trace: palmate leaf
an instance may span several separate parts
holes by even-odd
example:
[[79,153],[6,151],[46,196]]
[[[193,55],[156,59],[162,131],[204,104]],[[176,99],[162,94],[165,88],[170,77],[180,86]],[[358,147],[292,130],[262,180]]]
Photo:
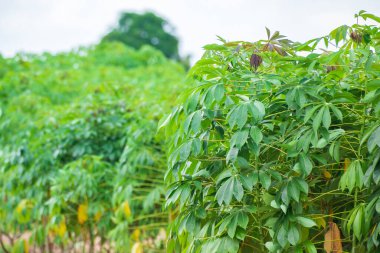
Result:
[[244,195],[244,190],[241,183],[237,177],[236,176],[232,176],[222,183],[215,196],[219,205],[222,205],[224,202],[227,206],[228,205],[230,204],[232,200],[232,196],[234,196],[237,201],[241,201]]
[[299,162],[301,171],[306,175],[308,175],[310,174],[312,170],[312,166],[313,166],[308,156],[303,153],[299,155]]
[[356,187],[360,189],[363,187],[364,181],[363,183],[364,176],[361,164],[361,162],[357,160],[351,163],[341,178],[339,184],[341,189],[344,190],[347,188],[350,193]]
[[222,234],[225,230],[227,227],[227,233],[229,237],[234,238],[235,236],[236,230],[238,226],[242,228],[242,229],[246,229],[248,224],[248,216],[244,212],[240,211],[233,213],[224,218],[218,229],[218,234]]
[[228,122],[231,128],[232,128],[236,125],[241,129],[245,124],[247,121],[247,106],[246,104],[242,104],[232,109],[229,114],[228,118]]
[[239,244],[237,240],[231,239],[231,238],[227,236],[225,237],[217,238],[208,240],[203,244],[200,252],[203,253],[215,253],[222,252],[231,253],[235,253],[237,252],[239,248]]
[[306,113],[304,117],[304,123],[308,122],[312,117],[317,110],[321,107],[321,105],[317,105],[319,106],[316,106],[310,109],[310,107],[306,112]]
[[373,20],[379,23],[380,23],[380,17],[377,16],[373,14],[367,13],[365,11],[361,11],[359,15],[360,16],[364,18],[365,19],[367,19],[368,18]]
[[244,131],[239,131],[234,134],[231,138],[231,142],[230,146],[232,147],[236,147],[235,146],[239,149],[241,149],[243,145],[247,142],[248,134],[248,130],[242,130]]

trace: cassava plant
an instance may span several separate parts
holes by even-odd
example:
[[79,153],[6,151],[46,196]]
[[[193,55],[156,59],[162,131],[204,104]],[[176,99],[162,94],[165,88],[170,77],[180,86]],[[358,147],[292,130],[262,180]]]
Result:
[[156,134],[158,120],[173,108],[174,99],[184,86],[185,71],[182,65],[166,58],[161,52],[146,45],[137,50],[115,42],[100,44],[64,53],[35,55],[19,54],[11,58],[0,58],[0,252],[8,253],[67,252],[129,252],[133,249],[143,249],[145,253],[164,252],[165,231],[168,219],[167,211],[163,210],[165,187],[163,179],[166,167],[164,137]]
[[344,25],[337,28],[327,35],[301,43],[293,42],[276,32],[272,34],[267,28],[268,39],[253,42],[228,42],[220,38],[222,43],[204,46],[206,53],[188,73],[195,86],[183,95],[183,101],[161,124],[170,139],[170,154],[166,179],[170,184],[165,203],[175,219],[171,225],[167,252],[308,252],[379,252],[380,212],[380,47],[380,17],[361,11],[356,15],[357,23],[351,26]]

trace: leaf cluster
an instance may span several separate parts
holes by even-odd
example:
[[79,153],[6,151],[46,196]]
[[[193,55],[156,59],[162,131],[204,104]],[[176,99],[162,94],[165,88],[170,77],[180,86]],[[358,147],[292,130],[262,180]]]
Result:
[[[170,228],[169,252],[253,252],[315,252],[323,247],[329,224],[336,224],[342,235],[340,247],[347,251],[360,252],[377,252],[379,244],[379,209],[377,204],[379,199],[380,115],[380,41],[379,18],[363,11],[356,16],[362,20],[372,19],[376,25],[360,24],[339,27],[327,35],[302,43],[290,41],[276,31],[272,36],[268,28],[268,39],[253,42],[228,42],[222,39],[220,44],[205,45],[206,52],[190,71],[189,75],[195,86],[183,95],[183,102],[160,123],[170,138],[170,147],[166,179],[170,186],[166,196],[167,206],[177,211],[178,215]],[[336,228],[332,233],[337,234]]]

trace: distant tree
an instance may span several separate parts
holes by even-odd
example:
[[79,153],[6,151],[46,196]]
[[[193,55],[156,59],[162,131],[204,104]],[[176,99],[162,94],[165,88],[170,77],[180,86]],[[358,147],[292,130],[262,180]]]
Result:
[[151,12],[147,12],[142,14],[127,12],[121,14],[117,27],[113,28],[102,40],[105,41],[119,41],[127,45],[137,49],[146,44],[150,45],[160,50],[168,57],[174,59],[179,59],[178,48],[178,39],[173,33],[174,29],[167,21]]

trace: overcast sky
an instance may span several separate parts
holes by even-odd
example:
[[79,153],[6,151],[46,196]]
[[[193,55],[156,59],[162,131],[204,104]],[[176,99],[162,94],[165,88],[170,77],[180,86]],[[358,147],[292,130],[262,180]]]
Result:
[[324,35],[334,28],[342,24],[351,24],[355,22],[353,15],[363,9],[380,16],[380,0],[374,0],[0,0],[0,53],[6,56],[11,56],[17,51],[36,52],[48,51],[52,52],[65,51],[83,45],[95,44],[116,22],[119,13],[123,11],[140,11],[149,10],[161,15],[176,27],[176,32],[181,41],[181,54],[193,54],[193,60],[201,56],[203,45],[216,42],[216,34],[228,40],[241,40],[254,41],[265,37],[265,25],[272,30],[278,30],[293,40],[304,41],[313,37]]

